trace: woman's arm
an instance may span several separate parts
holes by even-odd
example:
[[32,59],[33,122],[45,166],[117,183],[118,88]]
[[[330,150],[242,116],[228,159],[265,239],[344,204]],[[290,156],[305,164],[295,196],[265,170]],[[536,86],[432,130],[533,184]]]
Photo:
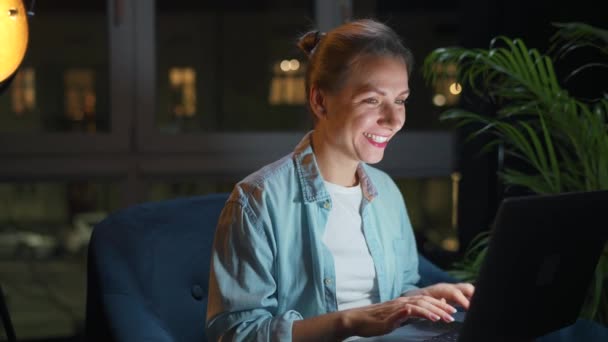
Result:
[[378,304],[331,313],[293,322],[293,328],[292,335],[293,341],[340,341],[351,336],[377,336],[389,333],[400,326],[406,320],[413,317],[425,318],[434,321],[442,319],[448,323],[453,321],[451,314],[455,313],[456,309],[444,301],[438,300],[429,296],[418,295],[416,296],[400,297],[394,300]]
[[217,341],[223,336],[231,336],[233,341],[256,340],[291,341],[292,321],[303,318],[297,311],[289,311],[278,314],[277,284],[273,275],[274,269],[274,252],[268,236],[257,215],[244,203],[237,198],[230,198],[220,216],[214,240],[211,258],[207,318],[207,333],[210,341]]

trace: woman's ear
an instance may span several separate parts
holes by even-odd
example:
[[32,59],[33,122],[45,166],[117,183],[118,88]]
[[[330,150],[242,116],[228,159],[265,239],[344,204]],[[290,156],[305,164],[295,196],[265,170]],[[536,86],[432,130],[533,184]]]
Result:
[[310,107],[313,113],[317,120],[320,120],[326,117],[326,100],[324,92],[317,87],[312,85],[310,92],[309,99]]

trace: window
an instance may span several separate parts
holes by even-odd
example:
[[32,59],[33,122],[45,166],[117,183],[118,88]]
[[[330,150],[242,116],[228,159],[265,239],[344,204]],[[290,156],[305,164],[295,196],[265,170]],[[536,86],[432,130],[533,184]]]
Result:
[[[304,55],[295,47],[298,34],[310,30],[314,25],[312,0],[266,3],[266,1],[243,4],[237,8],[220,4],[204,4],[158,0],[157,5],[155,36],[157,61],[156,66],[156,126],[159,131],[170,134],[217,132],[260,132],[303,131],[311,127],[311,120],[303,103],[305,98],[303,73]],[[175,103],[180,103],[187,92],[184,87],[177,90],[170,79],[174,74],[165,72],[177,65],[192,69],[196,78],[196,84],[188,98],[197,100],[189,116],[177,116],[166,111],[176,111]],[[178,106],[177,111],[185,110]]]
[[440,249],[450,252],[457,252],[459,248],[457,233],[457,215],[459,175],[455,173],[447,177],[426,177],[397,179],[396,182],[403,195],[412,225],[419,241],[419,247],[423,253],[427,250]]
[[82,130],[92,132],[96,132],[96,123],[95,119],[96,113],[95,107],[96,102],[95,79],[95,74],[93,70],[81,68],[70,68],[64,74],[64,92],[65,114],[67,119],[73,128],[69,130]]
[[22,69],[16,74],[10,91],[12,110],[16,116],[22,116],[27,114],[33,112],[36,107],[35,73],[34,68],[29,67]]
[[171,103],[169,109],[171,114],[176,118],[189,117],[195,116],[196,108],[196,73],[193,68],[171,68],[169,71],[169,78],[170,88],[173,94]]
[[270,84],[269,97],[269,103],[272,105],[279,105],[283,104],[288,105],[293,105],[304,106],[306,102],[305,80],[304,71],[306,67],[306,63],[301,63],[298,59],[285,60],[287,59],[274,63],[273,72],[273,76]]
[[114,182],[72,181],[59,182],[37,181],[30,182],[0,183],[0,281],[6,296],[8,308],[18,337],[23,340],[79,335],[85,312],[87,246],[94,225],[120,206],[118,184]]
[[[313,126],[305,105],[304,76],[307,60],[294,44],[299,36],[314,27],[317,10],[334,2],[306,0],[237,1],[238,7],[218,2],[164,1],[92,1],[56,0],[37,3],[37,15],[30,20],[30,43],[26,57],[14,81],[0,99],[0,232],[8,238],[0,240],[0,270],[18,336],[23,339],[41,339],[81,335],[83,326],[86,260],[84,252],[91,226],[110,212],[140,202],[231,191],[235,183],[246,175],[292,151],[305,132]],[[451,235],[449,202],[443,202],[451,189],[448,178],[453,163],[451,135],[440,131],[422,132],[421,128],[433,126],[415,123],[434,113],[412,108],[406,132],[395,137],[380,168],[403,182],[404,196],[424,199],[420,204],[408,199],[415,228],[430,240],[440,243]],[[424,218],[431,213],[441,216],[436,222]]]

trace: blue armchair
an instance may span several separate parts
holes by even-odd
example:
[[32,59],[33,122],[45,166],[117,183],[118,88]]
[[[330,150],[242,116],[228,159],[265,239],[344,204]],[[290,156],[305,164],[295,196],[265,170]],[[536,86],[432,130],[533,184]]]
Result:
[[[90,243],[87,276],[86,341],[206,341],[205,328],[210,252],[218,217],[229,194],[215,194],[142,204],[113,213],[94,228]],[[421,286],[439,282],[454,282],[453,278],[420,255]]]

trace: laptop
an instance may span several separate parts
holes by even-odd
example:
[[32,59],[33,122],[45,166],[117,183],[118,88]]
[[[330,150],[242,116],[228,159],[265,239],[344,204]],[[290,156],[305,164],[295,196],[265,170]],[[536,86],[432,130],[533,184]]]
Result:
[[446,323],[437,325],[438,329],[433,335],[429,333],[435,324],[418,320],[387,335],[376,338],[375,341],[450,341],[467,342],[490,341],[529,341],[574,323],[577,319],[589,289],[595,268],[608,238],[608,191],[591,191],[517,197],[511,197],[502,201],[496,216],[488,249],[475,284],[476,290],[462,323],[454,324],[453,331],[446,331]]

